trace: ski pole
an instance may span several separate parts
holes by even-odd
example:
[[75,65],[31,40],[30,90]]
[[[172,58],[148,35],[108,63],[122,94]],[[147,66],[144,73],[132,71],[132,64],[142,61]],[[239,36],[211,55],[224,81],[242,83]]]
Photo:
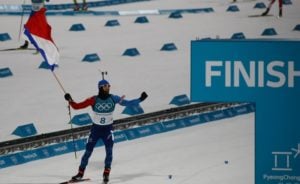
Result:
[[18,41],[20,41],[21,33],[23,22],[24,13],[24,9],[25,1],[27,0],[23,0],[23,3],[21,7],[22,7],[22,11],[21,18],[20,22],[19,31]]
[[72,117],[71,112],[70,105],[68,105],[69,116],[70,120],[71,132],[72,139],[74,152],[75,159],[77,159],[77,151],[75,142],[74,137],[73,125],[72,121]]

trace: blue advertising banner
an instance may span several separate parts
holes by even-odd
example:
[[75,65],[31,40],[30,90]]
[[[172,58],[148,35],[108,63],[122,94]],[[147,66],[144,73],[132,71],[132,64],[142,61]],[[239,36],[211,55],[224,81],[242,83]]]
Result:
[[[300,126],[299,121],[300,87],[300,41],[284,40],[204,40],[192,41],[191,46],[191,101],[196,102],[251,102],[255,103],[255,124],[255,184],[291,184],[300,183]],[[237,108],[232,114],[245,112],[250,109]]]

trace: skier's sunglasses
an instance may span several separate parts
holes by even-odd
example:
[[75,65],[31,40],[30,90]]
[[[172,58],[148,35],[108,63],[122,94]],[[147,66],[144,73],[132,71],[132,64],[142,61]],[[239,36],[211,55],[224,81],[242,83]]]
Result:
[[106,84],[99,87],[108,87],[109,89],[110,85],[108,84]]

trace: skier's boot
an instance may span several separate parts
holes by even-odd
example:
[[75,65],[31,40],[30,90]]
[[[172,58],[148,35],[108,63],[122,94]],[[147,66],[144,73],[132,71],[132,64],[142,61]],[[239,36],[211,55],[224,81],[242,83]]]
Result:
[[108,183],[109,179],[110,170],[112,169],[108,168],[105,168],[103,174],[103,183]]
[[82,11],[87,11],[88,10],[88,6],[87,3],[83,3],[82,7]]
[[280,8],[279,13],[279,17],[282,17],[282,8]]
[[18,48],[23,49],[27,49],[29,44],[30,43],[26,40],[25,39],[25,43],[21,46]]
[[80,6],[77,4],[75,4],[73,8],[74,11],[79,11],[80,10]]
[[73,175],[72,180],[77,181],[77,180],[81,180],[83,177],[84,173],[84,169],[79,168],[78,172],[74,177]]
[[267,7],[266,11],[261,14],[261,16],[266,16],[269,12],[270,9],[268,8]]

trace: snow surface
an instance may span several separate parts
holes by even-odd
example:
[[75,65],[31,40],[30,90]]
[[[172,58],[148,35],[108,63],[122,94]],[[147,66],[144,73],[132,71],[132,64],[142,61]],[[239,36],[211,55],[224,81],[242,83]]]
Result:
[[[158,9],[163,10],[193,8],[214,8],[214,13],[184,13],[182,19],[170,19],[167,14],[161,15],[146,15],[151,23],[145,24],[137,24],[133,22],[139,15],[122,16],[47,16],[48,22],[52,26],[53,38],[59,48],[61,57],[58,69],[55,71],[65,90],[71,94],[74,100],[81,101],[97,93],[97,84],[101,77],[100,71],[108,71],[107,79],[112,83],[111,93],[121,96],[125,94],[127,99],[138,98],[143,90],[149,94],[149,98],[141,104],[145,112],[151,112],[172,107],[168,104],[174,96],[185,94],[190,95],[190,45],[192,40],[210,37],[230,38],[234,33],[243,32],[246,38],[277,38],[300,39],[300,31],[293,31],[294,27],[299,24],[300,16],[299,11],[300,1],[292,1],[293,5],[284,5],[282,18],[277,18],[278,8],[277,1],[269,12],[277,16],[251,18],[247,15],[261,14],[265,9],[253,9],[254,5],[258,2],[263,2],[268,6],[269,0],[256,1],[240,0],[234,4],[239,7],[240,12],[226,12],[227,8],[232,5],[230,1],[222,0],[153,0],[151,1],[101,7],[90,9],[97,11],[129,11]],[[0,141],[18,138],[11,134],[17,126],[33,122],[39,134],[70,128],[67,105],[63,97],[64,93],[50,71],[37,68],[43,60],[40,55],[34,55],[32,51],[12,51],[8,52],[1,52],[0,68],[10,67],[14,76],[0,79]],[[9,16],[1,15],[0,20],[1,24],[0,33],[8,33],[13,39],[9,41],[0,42],[0,49],[17,47],[23,44],[23,39],[18,39],[21,16]],[[91,63],[81,62],[84,56],[96,52],[102,60],[99,62]],[[134,47],[140,51],[141,55],[136,57],[121,56],[125,50]],[[179,50],[170,52],[159,51],[165,43],[174,43]],[[87,31],[79,32],[72,32],[68,29],[73,25],[81,22],[85,27]],[[274,27],[278,34],[274,36],[261,36],[263,29]],[[105,27],[105,22],[117,18],[121,25],[117,27]],[[125,107],[118,106],[115,113],[115,119],[126,117],[122,112]],[[24,0],[0,0],[0,4],[21,4]],[[72,112],[72,115],[91,112],[90,108]],[[69,3],[72,1],[52,0],[50,4]],[[24,16],[23,23],[27,20],[28,16]],[[27,0],[26,5],[31,2]]]
[[[60,66],[56,72],[66,91],[70,92],[75,100],[79,101],[97,93],[97,83],[101,76],[99,70],[109,72],[107,78],[112,84],[111,93],[119,95],[125,94],[128,99],[139,97],[141,92],[145,91],[149,94],[149,98],[141,104],[146,113],[171,107],[169,103],[175,95],[190,94],[190,41],[199,38],[230,38],[235,32],[243,32],[247,38],[275,38],[300,39],[300,31],[293,31],[294,27],[300,23],[300,1],[292,0],[293,5],[284,5],[283,18],[277,18],[278,8],[277,1],[273,6],[270,13],[276,15],[268,17],[249,18],[248,15],[261,14],[265,9],[253,9],[254,5],[258,2],[263,2],[267,5],[270,1],[266,0],[257,1],[239,0],[235,4],[240,8],[239,12],[226,12],[227,7],[231,5],[230,0],[152,0],[152,1],[96,8],[91,10],[100,11],[128,11],[162,9],[204,8],[213,7],[215,12],[211,13],[184,14],[182,19],[169,19],[167,15],[147,15],[150,24],[134,24],[137,15],[127,16],[48,16],[47,18],[52,27],[53,37],[60,50],[61,57]],[[119,143],[115,145],[113,168],[111,177],[112,183],[133,184],[159,183],[186,184],[238,183],[254,184],[254,113],[251,114],[182,129],[140,139]],[[18,51],[16,52],[1,52],[0,68],[9,67],[15,76],[0,79],[0,141],[15,139],[11,134],[17,126],[33,122],[40,134],[69,128],[67,105],[63,98],[63,93],[49,70],[37,69],[43,59],[38,55],[33,55],[31,51]],[[74,159],[74,155],[71,153],[49,159],[36,161],[21,165],[0,170],[0,183],[56,183],[67,179],[75,173],[80,161]],[[0,33],[9,33],[13,40],[0,43],[0,49],[15,47],[23,44],[23,40],[18,40],[20,16],[0,16],[1,27]],[[100,183],[100,177],[102,172],[104,153],[102,147],[96,149],[88,166],[86,176],[92,178],[91,182],[85,183]],[[81,62],[85,54],[96,53],[101,57],[101,62],[91,63]],[[137,57],[126,57],[121,55],[125,49],[135,47],[140,51],[141,55]],[[171,52],[163,52],[159,49],[166,43],[174,42],[179,50]],[[76,23],[82,23],[87,29],[83,32],[70,32],[69,28]],[[122,26],[110,28],[104,26],[107,20],[117,19]],[[273,36],[261,36],[264,29],[273,27],[279,35]],[[21,4],[24,0],[0,0],[0,4]],[[128,116],[121,114],[123,107],[118,106],[115,113],[116,119]],[[90,112],[90,108],[78,111],[72,111],[72,115]],[[50,4],[69,3],[72,1],[52,0]],[[172,179],[168,179],[168,175],[173,175]],[[227,159],[230,164],[224,164]],[[25,15],[23,22],[28,19]],[[29,0],[24,1],[29,4]]]
[[[209,184],[221,183],[228,184],[254,184],[254,124],[255,114],[251,113],[231,118],[207,123],[138,139],[117,143],[114,147],[114,160],[112,165],[111,178],[111,184]],[[37,161],[30,162],[25,164],[6,168],[0,170],[0,184],[37,184],[58,183],[68,179],[73,175],[76,174],[80,159],[76,160],[73,153],[70,153],[59,156]],[[84,182],[81,184],[97,184],[101,183],[101,176],[103,171],[104,147],[99,147],[94,150],[84,176],[93,179],[88,182]],[[81,157],[84,151],[77,153]],[[224,163],[228,160],[228,164]]]

